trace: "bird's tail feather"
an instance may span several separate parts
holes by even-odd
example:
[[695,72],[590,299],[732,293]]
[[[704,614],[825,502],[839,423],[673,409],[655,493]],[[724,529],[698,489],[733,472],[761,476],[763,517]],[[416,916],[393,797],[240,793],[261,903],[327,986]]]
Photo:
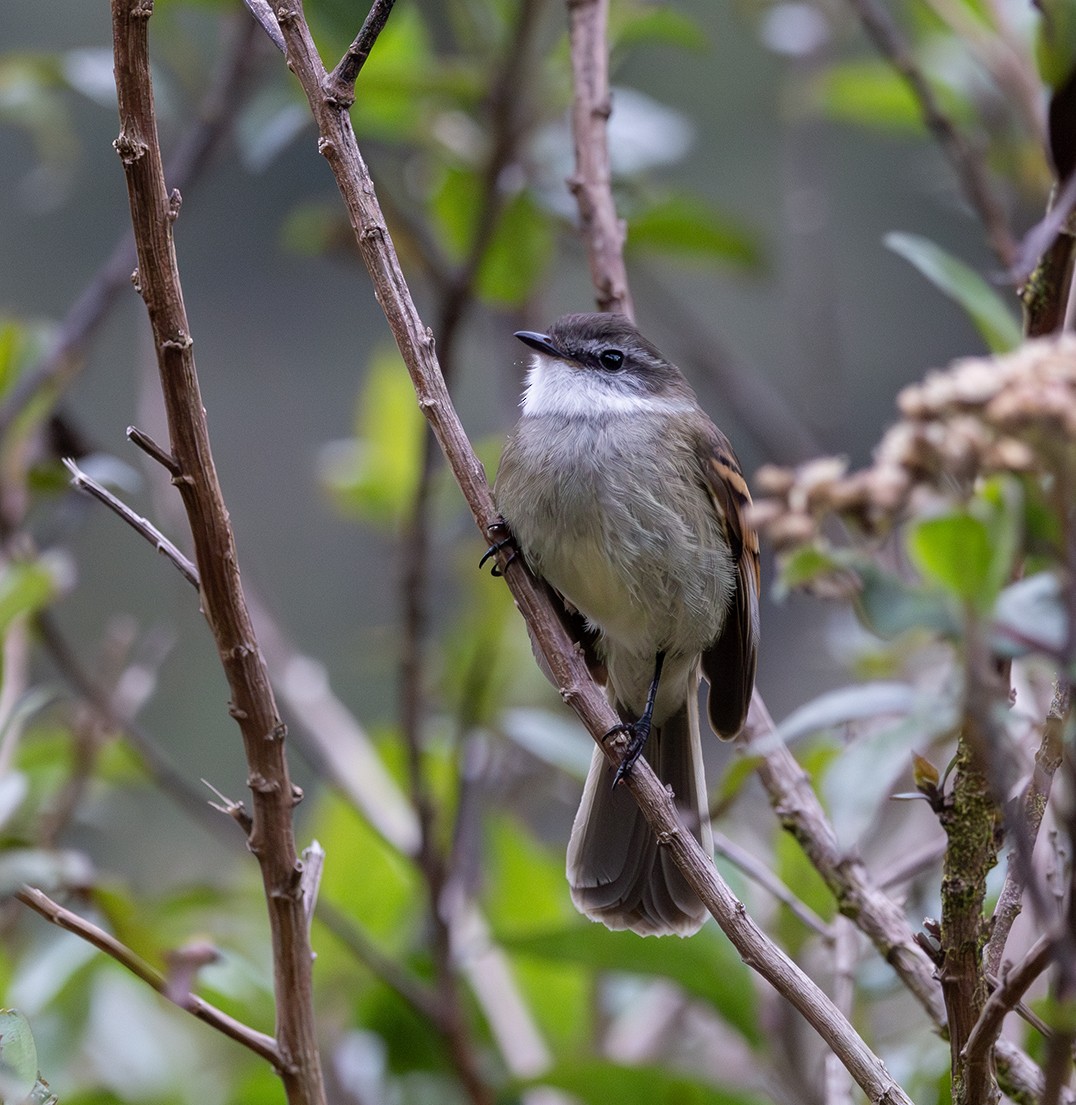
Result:
[[[692,934],[700,928],[708,913],[651,831],[627,786],[613,786],[614,770],[596,745],[568,848],[567,871],[573,902],[582,913],[612,929],[629,929],[641,935]],[[709,855],[714,847],[708,814],[699,725],[696,680],[692,678],[685,706],[674,715],[653,728],[645,752],[660,780],[671,788],[682,818]]]

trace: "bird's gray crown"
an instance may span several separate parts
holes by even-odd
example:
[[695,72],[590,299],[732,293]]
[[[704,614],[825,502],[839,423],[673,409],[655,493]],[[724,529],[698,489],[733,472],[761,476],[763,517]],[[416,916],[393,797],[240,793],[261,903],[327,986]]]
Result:
[[560,359],[607,377],[610,383],[618,379],[626,390],[665,396],[693,394],[681,374],[661,353],[625,316],[605,313],[578,313],[561,316],[544,334],[522,331],[515,335],[542,355]]

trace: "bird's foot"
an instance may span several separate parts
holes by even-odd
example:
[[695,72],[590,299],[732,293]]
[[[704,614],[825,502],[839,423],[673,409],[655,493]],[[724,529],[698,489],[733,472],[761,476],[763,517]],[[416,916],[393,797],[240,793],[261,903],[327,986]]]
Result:
[[[491,544],[482,557],[479,563],[479,570],[502,549],[510,547],[511,551],[505,562],[504,567],[511,563],[516,557],[519,551],[515,539],[506,521],[502,518],[486,527],[491,539]],[[491,570],[491,575],[498,577],[504,573],[502,567],[495,563]],[[496,534],[504,534],[499,539]]]
[[613,727],[603,738],[603,743],[618,734],[623,733],[628,737],[624,755],[615,773],[612,786],[615,788],[630,772],[642,754],[650,734],[651,722],[649,717],[645,716],[634,722],[622,723]]

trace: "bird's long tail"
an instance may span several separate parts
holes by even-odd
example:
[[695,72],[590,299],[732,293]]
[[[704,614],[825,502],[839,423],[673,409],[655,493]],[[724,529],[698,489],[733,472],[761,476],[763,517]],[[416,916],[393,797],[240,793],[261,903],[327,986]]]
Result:
[[[700,928],[708,913],[654,835],[626,786],[613,786],[614,770],[596,745],[568,848],[567,871],[573,902],[582,913],[612,929],[629,929],[641,935],[692,934]],[[709,855],[714,846],[707,808],[698,713],[697,678],[691,678],[686,704],[674,715],[653,728],[644,754],[662,782],[671,788],[682,818]]]

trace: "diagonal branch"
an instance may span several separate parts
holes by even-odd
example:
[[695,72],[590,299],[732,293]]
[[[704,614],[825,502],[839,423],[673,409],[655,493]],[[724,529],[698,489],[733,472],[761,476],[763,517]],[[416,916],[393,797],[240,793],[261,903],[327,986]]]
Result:
[[1007,271],[1017,258],[1018,246],[1012,234],[1005,211],[988,178],[984,158],[963,136],[943,109],[929,82],[915,61],[909,45],[885,8],[876,0],[849,0],[864,28],[878,50],[904,80],[918,103],[925,124],[954,168],[965,197],[982,222],[991,249]]
[[324,1095],[315,1031],[311,981],[312,955],[300,881],[302,867],[295,844],[291,814],[302,793],[291,784],[284,748],[285,729],[279,717],[264,660],[257,643],[240,582],[234,537],[213,461],[175,253],[172,229],[179,210],[179,194],[166,188],[157,134],[148,48],[149,0],[112,0],[115,70],[121,128],[115,146],[124,167],[138,256],[138,283],[151,323],[174,458],[179,474],[173,477],[188,513],[201,583],[202,603],[232,695],[230,710],[241,730],[252,792],[252,823],[247,845],[259,862],[267,904],[273,956],[280,1072],[290,1105],[323,1105]]
[[106,931],[64,907],[36,888],[25,887],[14,895],[19,901],[51,923],[81,938],[115,960],[157,992],[198,1019],[238,1042],[277,1068],[283,1059],[274,1039],[247,1026],[190,992],[176,993],[169,979]]
[[350,104],[354,98],[354,88],[358,75],[366,61],[373,46],[385,26],[396,0],[375,0],[357,36],[327,79],[326,94],[335,98],[342,104]]
[[1016,1006],[1029,987],[1050,964],[1057,950],[1057,940],[1048,933],[1039,938],[1019,964],[1005,973],[999,984],[987,1000],[965,1043],[963,1051],[964,1062],[969,1067],[987,1062],[990,1048],[996,1041],[1006,1014]]
[[[415,387],[418,401],[485,538],[497,519],[488,482],[452,405],[434,351],[433,335],[423,324],[406,283],[385,224],[370,175],[361,156],[347,112],[324,95],[325,70],[313,42],[299,0],[292,0],[277,11],[287,48],[287,61],[307,96],[319,130],[319,148],[332,169],[375,290]],[[761,932],[714,869],[712,859],[684,827],[669,794],[641,759],[627,778],[629,788],[672,859],[746,961],[790,1001],[840,1057],[872,1102],[896,1105],[909,1099],[824,993]],[[510,562],[504,549],[499,554],[499,564],[560,691],[598,742],[617,722],[605,697],[589,676],[584,657],[557,618],[547,596],[528,573],[519,557]],[[623,757],[625,741],[607,741],[608,755],[618,763]]]
[[191,585],[198,589],[200,583],[199,576],[196,568],[186,556],[148,520],[139,515],[95,480],[80,469],[75,461],[70,458],[64,458],[63,463],[72,475],[72,485],[105,505],[152,545],[174,565]]

